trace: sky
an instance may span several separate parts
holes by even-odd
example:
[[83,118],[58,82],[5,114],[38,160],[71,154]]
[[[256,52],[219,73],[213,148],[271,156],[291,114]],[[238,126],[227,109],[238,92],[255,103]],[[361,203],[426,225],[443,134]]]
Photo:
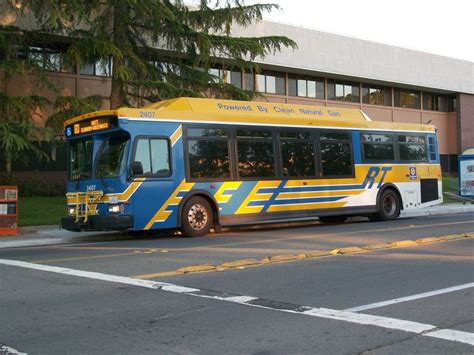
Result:
[[[265,16],[266,20],[274,21],[357,38],[470,61],[474,63],[474,0],[328,0],[246,0],[245,4],[260,3],[272,3],[277,4],[281,7],[281,11],[275,10]],[[199,2],[194,0],[188,2]]]

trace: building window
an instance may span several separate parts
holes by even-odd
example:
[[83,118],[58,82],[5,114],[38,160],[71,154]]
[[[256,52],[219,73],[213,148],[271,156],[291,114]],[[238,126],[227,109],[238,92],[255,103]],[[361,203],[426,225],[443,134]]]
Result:
[[255,86],[255,82],[254,75],[253,73],[244,73],[244,90],[251,91],[253,91]]
[[395,106],[405,108],[420,109],[420,92],[416,91],[412,91],[401,89],[395,89]]
[[457,100],[455,96],[449,96],[451,97],[447,97],[447,111],[450,112],[456,112],[457,108]]
[[55,72],[74,72],[74,69],[64,63],[63,57],[63,53],[58,49],[47,48],[41,47],[29,47],[27,56],[29,60],[39,67],[45,70]]
[[324,99],[324,80],[315,78],[301,78],[293,76],[288,77],[288,95],[292,96],[307,97],[320,99]]
[[332,81],[328,81],[328,99],[333,100],[351,102],[360,102],[360,93],[359,84],[355,83],[340,82]]
[[214,76],[214,82],[218,83],[221,82],[225,83],[230,84],[238,88],[242,88],[242,73],[239,71],[234,71],[214,68],[210,68],[208,73]]
[[448,110],[448,101],[446,96],[437,94],[429,93],[425,93],[424,91],[423,96],[423,109],[426,110],[436,111],[447,112]]
[[240,89],[242,88],[242,73],[239,71],[227,71],[227,76],[226,80],[232,85]]
[[285,87],[285,78],[283,74],[277,73],[272,73],[264,73],[256,74],[255,87],[255,91],[259,91],[259,92],[272,94],[285,95],[286,92]]
[[391,88],[387,87],[376,86],[370,85],[363,85],[362,90],[362,99],[363,103],[368,104],[377,105],[392,106],[392,97]]
[[93,63],[87,63],[82,65],[79,72],[83,75],[91,75],[96,76],[111,77],[112,75],[112,60],[111,58],[107,58],[105,59],[101,59]]

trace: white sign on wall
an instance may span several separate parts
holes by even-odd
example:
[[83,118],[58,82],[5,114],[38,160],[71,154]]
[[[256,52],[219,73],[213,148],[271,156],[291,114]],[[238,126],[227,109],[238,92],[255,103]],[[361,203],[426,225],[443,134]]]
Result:
[[461,196],[474,197],[474,156],[470,156],[464,157],[462,155],[462,159],[460,159],[459,170],[460,192]]

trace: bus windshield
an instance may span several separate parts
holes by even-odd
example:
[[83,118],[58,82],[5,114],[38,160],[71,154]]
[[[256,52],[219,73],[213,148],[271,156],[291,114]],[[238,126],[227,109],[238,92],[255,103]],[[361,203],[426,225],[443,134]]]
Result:
[[69,181],[75,181],[89,179],[92,177],[92,162],[93,146],[93,142],[92,138],[83,139],[74,141],[70,143],[69,148],[70,159],[69,160]]
[[99,153],[97,161],[97,178],[101,178],[114,177],[119,175],[125,170],[126,160],[130,138],[127,136],[112,136],[105,140]]

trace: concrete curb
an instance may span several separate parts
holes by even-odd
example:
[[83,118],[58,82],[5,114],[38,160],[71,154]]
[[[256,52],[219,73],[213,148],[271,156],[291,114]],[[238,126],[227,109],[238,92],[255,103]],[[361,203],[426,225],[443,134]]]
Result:
[[185,273],[183,274],[191,273],[204,272],[208,271],[212,271],[216,269],[216,265],[206,264],[204,265],[197,265],[180,268],[175,271],[178,273]]
[[458,214],[474,212],[474,205],[470,204],[445,204],[439,205],[434,207],[416,210],[401,211],[400,217],[403,218],[416,217],[438,215],[443,215]]
[[218,266],[218,268],[226,269],[244,267],[254,265],[256,265],[260,263],[258,260],[254,259],[244,259],[242,260],[237,260],[229,262],[224,263]]

